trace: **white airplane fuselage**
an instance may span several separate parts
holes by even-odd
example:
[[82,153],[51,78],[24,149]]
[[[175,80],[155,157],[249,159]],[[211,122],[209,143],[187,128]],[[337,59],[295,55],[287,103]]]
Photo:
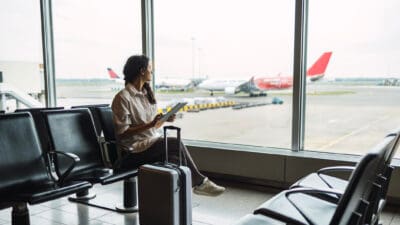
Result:
[[198,85],[198,88],[207,90],[212,91],[224,91],[228,88],[235,88],[239,86],[241,84],[247,81],[245,80],[235,80],[225,79],[227,80],[219,79],[209,79],[204,81]]

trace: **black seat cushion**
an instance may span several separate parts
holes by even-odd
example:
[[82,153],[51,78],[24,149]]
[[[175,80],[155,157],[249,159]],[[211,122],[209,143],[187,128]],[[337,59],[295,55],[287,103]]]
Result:
[[114,170],[102,167],[97,167],[99,168],[91,168],[84,170],[79,171],[79,174],[73,174],[71,175],[69,180],[77,180],[88,181],[91,183],[100,183],[104,185],[116,182],[130,177],[137,176],[137,170]]
[[62,185],[64,186],[59,186],[51,183],[44,185],[36,186],[38,187],[27,188],[20,192],[15,195],[14,200],[25,202],[29,202],[31,204],[36,204],[56,199],[65,196],[69,195],[91,188],[92,185],[88,182],[76,181],[71,182],[67,182]]
[[137,176],[138,170],[121,170],[115,171],[115,169],[113,175],[108,177],[102,181],[102,183],[103,185],[113,183],[117,181],[119,181],[130,177]]
[[296,208],[296,207],[292,205],[286,197],[285,192],[281,192],[275,196],[258,207],[256,208],[255,213],[261,208],[265,208],[276,212],[282,215],[283,216],[290,217],[300,222],[300,223],[304,223],[307,224],[307,221]]
[[84,169],[74,172],[69,176],[68,180],[81,180],[88,181],[91,183],[100,183],[104,180],[113,175],[113,170],[100,166],[98,167],[93,167]]
[[286,192],[284,191],[275,196],[271,199],[264,203],[259,207],[255,210],[255,214],[260,208],[265,208],[276,212],[286,217],[289,217],[298,221],[302,223],[308,224],[307,220],[303,217],[299,210],[309,219],[316,224],[327,225],[329,224],[336,209],[337,205],[306,194],[299,193],[290,195],[288,199],[285,195]]
[[[291,186],[297,187],[295,186],[306,187],[311,187],[319,189],[323,189],[330,188],[325,182],[321,180],[317,173],[312,173],[303,178]],[[324,180],[326,180],[333,189],[337,190],[344,191],[348,183],[348,181],[346,180],[331,176],[322,174],[319,176],[322,176]]]

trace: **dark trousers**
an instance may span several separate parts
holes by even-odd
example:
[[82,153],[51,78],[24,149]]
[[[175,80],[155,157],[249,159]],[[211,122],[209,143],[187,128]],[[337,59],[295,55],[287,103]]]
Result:
[[[124,157],[121,163],[121,168],[126,169],[132,168],[136,168],[144,164],[158,162],[164,162],[165,158],[165,147],[163,138],[159,138],[151,147],[146,150],[142,152],[136,153],[130,153]],[[178,139],[173,137],[168,137],[168,162],[173,163],[179,165],[179,151],[178,146],[179,146],[181,152],[182,160],[182,164],[190,168],[192,177],[192,185],[195,186],[200,184],[204,181],[205,176],[200,173],[185,145],[181,141],[178,145]]]

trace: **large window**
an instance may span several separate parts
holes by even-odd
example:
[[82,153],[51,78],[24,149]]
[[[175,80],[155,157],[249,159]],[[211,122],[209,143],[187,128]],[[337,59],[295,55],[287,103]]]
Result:
[[0,33],[1,31],[0,52],[0,110],[11,112],[18,108],[36,107],[40,107],[44,105],[44,89],[43,66],[41,38],[41,31],[40,8],[39,1],[30,1],[17,0],[13,1],[0,1]]
[[[217,142],[290,148],[291,134],[291,116],[294,19],[294,1],[274,1],[254,0],[250,1],[206,0],[192,0],[186,1],[170,0],[168,1],[155,1],[155,81],[160,108],[164,109],[178,101],[187,101],[189,106],[176,123],[183,128],[183,138]],[[282,104],[271,104],[273,97],[280,97],[273,102]],[[237,104],[236,110],[231,106]]]
[[81,1],[77,0],[58,0],[53,2],[53,21],[55,54],[57,97],[57,105],[66,107],[75,105],[109,103],[117,92],[124,87],[122,68],[127,58],[134,54],[141,54],[141,12],[139,0],[120,0],[116,1],[96,0]]
[[398,12],[400,2],[395,0],[381,1],[376,0],[330,1],[321,1],[310,1],[309,12],[308,59],[310,63],[324,51],[333,51],[332,56],[323,78],[307,84],[306,127],[305,148],[310,150],[337,152],[355,154],[362,154],[377,143],[392,130],[400,125],[400,63],[399,24],[400,16]]

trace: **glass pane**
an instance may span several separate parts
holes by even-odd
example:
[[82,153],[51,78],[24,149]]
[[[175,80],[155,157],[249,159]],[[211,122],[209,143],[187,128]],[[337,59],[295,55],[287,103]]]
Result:
[[141,53],[141,12],[139,0],[120,0],[116,1],[100,0],[58,0],[53,2],[54,31],[57,97],[57,105],[66,107],[78,105],[111,103],[113,96],[124,86],[124,82],[113,75],[121,76],[123,64],[130,55]]
[[186,112],[182,112],[182,117],[175,124],[183,128],[183,138],[206,141],[286,148],[290,148],[291,134],[291,114],[294,20],[294,1],[276,1],[254,0],[250,1],[206,0],[168,1],[155,1],[155,64],[157,96],[160,108],[164,110],[179,101],[187,101],[189,106],[185,108]]
[[30,1],[17,0],[13,1],[0,1],[0,27],[1,31],[0,52],[0,110],[4,110],[8,112],[12,112],[16,109],[20,108],[41,107],[45,105],[42,49],[41,40],[41,29],[40,6],[39,1]]
[[381,1],[375,0],[331,1],[310,1],[309,12],[309,50],[308,61],[310,62],[325,51],[332,51],[332,56],[324,76],[314,82],[307,83],[307,105],[305,149],[334,152],[354,154],[363,154],[380,141],[392,130],[400,125],[400,63],[399,24],[400,16],[398,12],[400,2],[395,0]]

